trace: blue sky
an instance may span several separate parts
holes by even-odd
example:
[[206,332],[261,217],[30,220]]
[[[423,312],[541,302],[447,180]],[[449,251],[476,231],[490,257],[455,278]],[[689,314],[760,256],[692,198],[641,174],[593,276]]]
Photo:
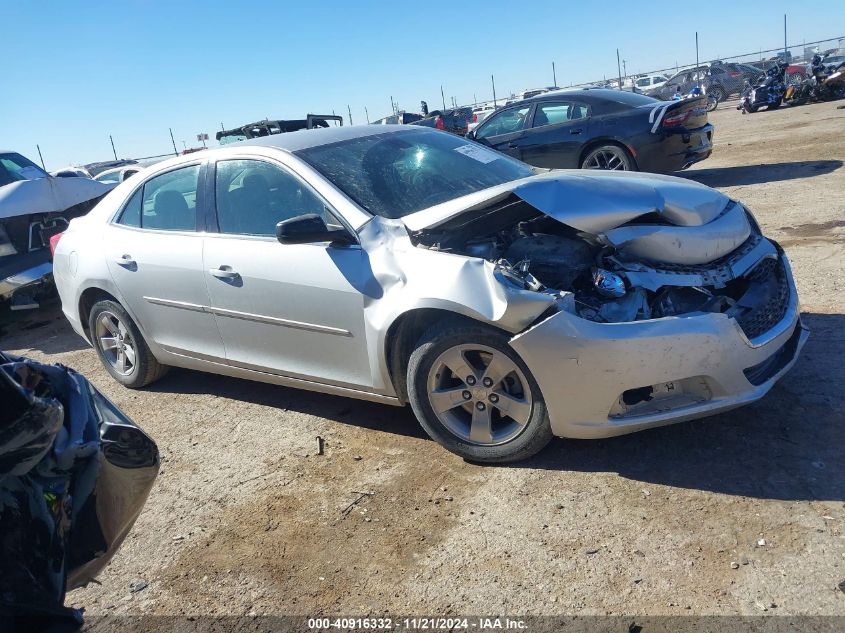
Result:
[[121,157],[147,156],[172,150],[168,128],[172,127],[178,147],[195,145],[198,132],[213,134],[222,124],[233,126],[264,118],[302,118],[307,112],[346,114],[350,105],[354,124],[365,123],[365,106],[371,120],[389,114],[391,97],[407,111],[418,111],[421,98],[439,108],[441,83],[448,103],[452,95],[461,103],[491,98],[490,75],[494,74],[499,98],[525,88],[552,84],[551,61],[555,62],[559,86],[615,75],[617,46],[631,73],[695,61],[694,32],[699,31],[701,60],[783,45],[783,13],[788,14],[790,44],[845,35],[845,3],[825,3],[821,13],[799,4],[776,1],[756,5],[722,0],[702,2],[525,2],[492,0],[468,2],[349,1],[301,2],[123,0],[119,2],[49,2],[0,0],[0,46],[3,61],[0,88],[0,145],[37,160],[36,142],[41,146],[47,169],[111,158],[110,133]]

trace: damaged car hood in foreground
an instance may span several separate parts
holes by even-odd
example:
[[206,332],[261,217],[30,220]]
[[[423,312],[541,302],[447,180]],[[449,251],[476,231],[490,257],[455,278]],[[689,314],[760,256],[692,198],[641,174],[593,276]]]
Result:
[[114,188],[115,183],[107,184],[85,178],[63,178],[46,177],[30,180],[23,180],[0,187],[0,219],[35,213],[50,213],[59,212],[84,202],[101,197]]
[[641,258],[673,264],[695,265],[710,262],[731,252],[748,239],[751,229],[744,209],[722,193],[700,184],[676,177],[622,172],[592,172],[581,170],[566,170],[552,172],[509,183],[456,199],[404,217],[404,225],[413,232],[422,232],[460,221],[463,214],[484,215],[484,210],[514,195],[544,214],[576,230],[597,236],[600,241],[632,258]]

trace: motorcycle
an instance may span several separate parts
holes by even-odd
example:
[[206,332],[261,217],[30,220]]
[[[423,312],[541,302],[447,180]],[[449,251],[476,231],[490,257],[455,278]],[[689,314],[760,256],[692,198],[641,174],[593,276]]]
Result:
[[827,67],[824,63],[824,58],[816,53],[808,67],[807,77],[797,85],[790,85],[785,93],[784,101],[792,105],[800,105],[812,101],[817,102],[837,99],[845,97],[845,63],[840,64],[837,68]]
[[746,81],[746,85],[742,92],[740,102],[737,108],[744,114],[757,112],[762,106],[770,110],[778,108],[781,104],[787,89],[785,82],[785,75],[788,64],[783,61],[779,61],[767,71],[765,76],[760,78],[755,86]]

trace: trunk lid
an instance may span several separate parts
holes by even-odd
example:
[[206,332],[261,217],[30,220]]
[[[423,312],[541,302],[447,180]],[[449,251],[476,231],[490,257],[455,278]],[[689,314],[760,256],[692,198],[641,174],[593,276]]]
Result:
[[655,105],[649,104],[638,107],[643,110],[649,111],[649,122],[652,126],[650,130],[654,133],[661,131],[678,131],[699,129],[708,123],[707,110],[707,96],[700,96],[676,101],[661,102]]

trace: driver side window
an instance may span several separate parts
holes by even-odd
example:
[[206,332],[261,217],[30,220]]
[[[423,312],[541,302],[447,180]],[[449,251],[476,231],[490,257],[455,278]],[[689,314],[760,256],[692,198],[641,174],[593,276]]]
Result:
[[327,224],[338,224],[327,211],[325,202],[302,181],[281,167],[260,160],[243,159],[239,160],[222,160],[217,163],[215,192],[218,223],[220,232],[226,234],[265,236],[274,236],[277,223],[300,215],[313,213],[321,216]]
[[521,108],[515,108],[501,112],[491,116],[487,122],[479,128],[476,134],[476,138],[485,138],[509,133],[518,131],[524,128],[525,122],[527,115],[530,110],[530,106],[526,106]]

